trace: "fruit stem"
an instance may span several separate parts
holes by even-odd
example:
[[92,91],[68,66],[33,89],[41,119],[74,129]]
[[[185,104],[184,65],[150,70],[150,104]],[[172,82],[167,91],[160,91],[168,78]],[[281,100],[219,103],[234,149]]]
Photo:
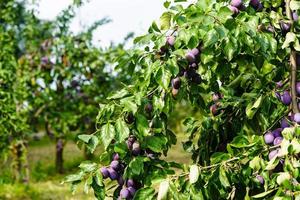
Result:
[[[297,96],[296,89],[297,69],[296,56],[296,52],[292,46],[291,45],[290,64],[291,69],[290,67],[291,72],[290,77],[291,90],[292,104],[292,109],[293,113],[298,113],[299,111],[297,103]],[[293,27],[294,22],[292,14],[290,7],[290,0],[286,0],[286,14],[288,18],[291,25],[291,31],[293,31],[294,27],[294,25]]]

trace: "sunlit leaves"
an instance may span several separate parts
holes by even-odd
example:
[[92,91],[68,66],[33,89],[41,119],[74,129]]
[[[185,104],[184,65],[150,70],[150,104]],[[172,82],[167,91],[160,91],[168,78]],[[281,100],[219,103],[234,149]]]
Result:
[[105,148],[106,149],[109,145],[112,140],[115,136],[115,127],[110,123],[106,123],[108,124],[103,125],[101,129],[100,134],[101,140]]

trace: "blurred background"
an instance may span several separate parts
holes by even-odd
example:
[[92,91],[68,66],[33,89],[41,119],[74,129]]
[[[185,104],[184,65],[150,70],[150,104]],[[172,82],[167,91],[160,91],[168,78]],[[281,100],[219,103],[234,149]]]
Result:
[[[118,90],[131,81],[130,73],[133,63],[127,62],[131,49],[135,48],[133,42],[133,38],[146,33],[153,20],[157,20],[165,9],[161,0],[93,0],[85,2],[78,0],[42,0],[38,1],[4,0],[0,4],[0,45],[2,49],[0,56],[0,97],[1,101],[0,138],[0,199],[36,199],[40,200],[81,199],[94,199],[92,192],[85,194],[83,185],[79,186],[75,196],[71,193],[70,186],[62,183],[66,176],[75,172],[82,161],[87,160],[97,160],[102,148],[96,149],[93,153],[78,140],[78,134],[90,134],[96,131],[96,119],[99,109],[99,104],[107,102],[106,97],[113,92]],[[175,128],[179,138],[185,138],[180,121],[193,111],[182,102],[181,109],[177,109],[170,125]],[[166,159],[185,163],[190,162],[189,156],[184,151],[179,142],[170,152]]]

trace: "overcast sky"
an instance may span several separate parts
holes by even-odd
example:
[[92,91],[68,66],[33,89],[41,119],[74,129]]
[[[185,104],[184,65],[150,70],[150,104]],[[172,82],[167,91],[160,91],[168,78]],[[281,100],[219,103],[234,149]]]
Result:
[[[107,46],[112,41],[116,43],[121,42],[126,35],[130,32],[135,32],[135,36],[145,33],[153,21],[158,19],[165,9],[163,6],[163,0],[91,0],[90,2],[85,4],[78,12],[77,16],[71,28],[75,32],[82,29],[82,27],[90,25],[95,21],[101,19],[106,16],[113,20],[110,24],[105,25],[99,28],[95,33],[95,40],[100,41],[100,45]],[[43,19],[53,19],[60,11],[68,6],[73,0],[39,0],[38,16]]]

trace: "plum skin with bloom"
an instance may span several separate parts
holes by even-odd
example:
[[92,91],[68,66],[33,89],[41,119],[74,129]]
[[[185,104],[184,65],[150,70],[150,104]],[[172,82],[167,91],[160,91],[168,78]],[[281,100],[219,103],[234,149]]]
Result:
[[272,144],[274,140],[274,135],[270,132],[266,133],[264,136],[264,140],[266,144]]

